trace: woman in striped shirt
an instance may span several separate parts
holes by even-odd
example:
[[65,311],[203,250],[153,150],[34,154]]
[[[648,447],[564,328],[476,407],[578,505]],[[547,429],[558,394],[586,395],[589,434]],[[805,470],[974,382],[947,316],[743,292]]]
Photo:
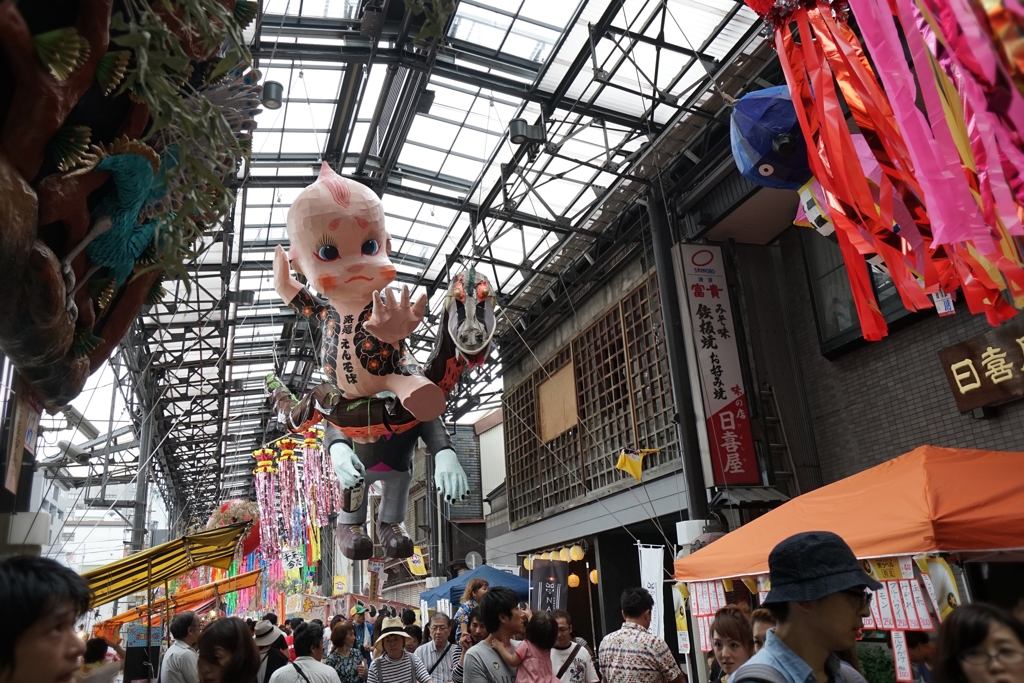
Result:
[[413,638],[405,631],[400,618],[386,618],[383,622],[380,634],[375,644],[374,655],[368,674],[367,683],[430,683],[430,676],[422,662],[414,655],[405,650],[405,642]]

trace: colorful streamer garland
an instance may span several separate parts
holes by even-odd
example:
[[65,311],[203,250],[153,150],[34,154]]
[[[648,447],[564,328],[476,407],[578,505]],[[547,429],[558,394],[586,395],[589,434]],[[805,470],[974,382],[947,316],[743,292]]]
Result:
[[299,445],[298,441],[287,438],[279,441],[277,445],[281,450],[278,460],[279,481],[280,485],[281,516],[283,521],[283,530],[287,541],[291,544],[297,541],[298,526],[295,521],[295,497],[297,482],[297,463],[298,459],[294,452]]
[[[880,255],[906,308],[918,311],[931,305],[928,295],[961,287],[971,313],[984,313],[993,326],[1017,314],[1013,305],[1024,308],[1024,259],[1016,237],[1024,235],[1021,218],[1024,213],[1024,99],[1021,94],[1024,53],[1024,10],[1016,1],[938,0],[854,0],[828,3],[812,0],[747,0],[747,4],[765,18],[782,66],[808,150],[810,166],[824,194],[847,269],[864,338],[877,341],[887,334],[887,325],[876,301],[865,256]],[[880,170],[877,183],[868,182],[872,165],[862,162],[842,109],[845,104]],[[845,19],[851,9],[868,46],[868,54]],[[907,40],[917,80],[904,56],[898,27]]]

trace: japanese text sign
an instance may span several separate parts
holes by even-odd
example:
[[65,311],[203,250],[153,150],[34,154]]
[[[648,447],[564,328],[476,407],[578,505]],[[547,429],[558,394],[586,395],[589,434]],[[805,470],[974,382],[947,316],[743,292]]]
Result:
[[940,350],[938,354],[960,413],[965,413],[979,407],[995,405],[1024,397],[1024,320],[1015,319],[986,333]]
[[724,267],[720,248],[706,245],[681,245],[680,250],[703,399],[706,425],[716,484],[761,484],[761,478],[750,427],[749,408],[745,393]]

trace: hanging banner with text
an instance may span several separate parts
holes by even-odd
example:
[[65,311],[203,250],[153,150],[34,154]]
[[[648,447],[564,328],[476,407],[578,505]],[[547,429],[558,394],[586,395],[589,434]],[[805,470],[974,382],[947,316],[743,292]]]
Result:
[[714,480],[717,485],[760,484],[761,479],[750,426],[749,409],[744,388],[721,250],[714,245],[679,245],[702,393],[706,426],[714,472]]
[[532,611],[565,610],[567,606],[568,590],[568,563],[559,561],[547,561],[535,560],[532,566],[531,577],[530,606]]
[[664,559],[664,546],[648,546],[640,545],[639,550],[640,572],[641,586],[645,588],[651,595],[654,601],[649,629],[650,633],[664,640],[664,597],[663,593]]

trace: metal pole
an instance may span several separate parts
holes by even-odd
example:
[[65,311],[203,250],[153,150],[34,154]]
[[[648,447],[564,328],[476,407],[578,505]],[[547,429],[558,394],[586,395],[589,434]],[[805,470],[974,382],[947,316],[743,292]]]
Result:
[[651,186],[648,195],[648,215],[665,331],[665,339],[675,407],[677,411],[675,419],[687,492],[688,517],[692,520],[702,520],[708,517],[708,506],[701,460],[695,412],[692,395],[679,300],[671,257],[672,239],[666,207],[657,183]]
[[149,670],[149,680],[155,680],[153,661],[152,663],[152,641],[151,643],[152,629],[153,598],[152,587],[152,557],[147,562],[147,616],[148,620],[147,629],[147,640],[145,661]]
[[437,517],[437,565],[439,569],[438,576],[446,575],[445,565],[442,547],[442,520],[441,497],[440,488],[436,488]]
[[592,633],[592,640],[596,647],[599,639],[597,634],[593,607],[592,590],[592,583],[590,580],[590,571],[589,560],[585,562],[586,570],[586,575],[585,579],[588,589],[588,600]]
[[136,480],[136,491],[132,523],[132,533],[131,550],[134,554],[143,550],[146,531],[146,521],[148,490],[148,478],[150,454],[152,442],[152,415],[146,408],[144,403],[140,403],[143,413],[139,442],[139,459],[138,472]]

